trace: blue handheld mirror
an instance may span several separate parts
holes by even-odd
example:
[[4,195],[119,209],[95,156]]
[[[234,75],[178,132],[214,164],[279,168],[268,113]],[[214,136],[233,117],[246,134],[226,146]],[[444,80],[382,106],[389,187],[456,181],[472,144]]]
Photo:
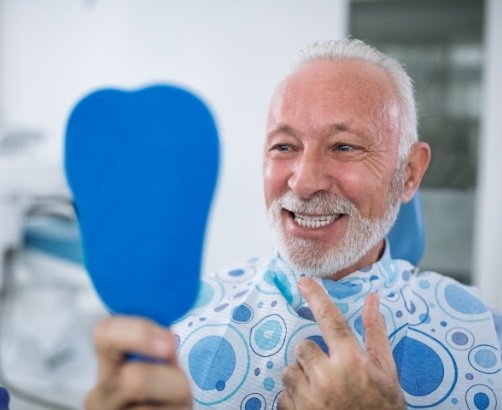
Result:
[[131,92],[111,89],[97,91],[87,96],[78,103],[71,113],[66,129],[65,165],[68,183],[72,192],[79,221],[86,268],[99,295],[112,313],[145,316],[166,327],[184,315],[194,303],[197,295],[206,224],[217,179],[219,159],[219,143],[216,125],[210,112],[204,103],[192,93],[174,86],[158,85]]

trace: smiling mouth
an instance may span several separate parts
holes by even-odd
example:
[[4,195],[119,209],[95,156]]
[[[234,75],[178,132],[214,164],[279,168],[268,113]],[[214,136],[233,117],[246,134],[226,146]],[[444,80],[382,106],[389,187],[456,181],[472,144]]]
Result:
[[296,223],[301,227],[312,229],[320,228],[329,225],[333,223],[345,214],[320,215],[308,215],[304,214],[296,213],[292,211],[286,210],[293,218]]

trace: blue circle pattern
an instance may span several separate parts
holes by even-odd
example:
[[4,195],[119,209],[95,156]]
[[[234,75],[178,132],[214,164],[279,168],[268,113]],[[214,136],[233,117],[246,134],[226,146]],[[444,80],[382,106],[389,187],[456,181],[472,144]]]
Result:
[[268,351],[276,348],[281,338],[282,334],[282,329],[281,322],[272,319],[264,323],[261,327],[256,330],[255,337],[255,343],[260,349]]
[[234,308],[234,309],[232,313],[232,320],[237,323],[248,323],[252,318],[254,313],[252,308],[246,304],[241,304]]
[[251,397],[245,404],[245,410],[260,410],[262,407],[261,401],[257,398],[255,397]]
[[198,341],[190,351],[188,361],[190,375],[198,386],[203,390],[211,390],[215,389],[219,391],[224,390],[226,383],[233,373],[235,369],[236,361],[236,354],[231,344],[224,338],[217,336],[207,336]]
[[452,339],[454,343],[460,346],[463,346],[467,344],[468,340],[468,338],[466,334],[460,332],[456,332],[452,335]]
[[267,377],[263,382],[264,387],[266,391],[271,391],[273,390],[275,386],[275,382],[273,378],[269,377]]
[[486,307],[476,295],[467,287],[446,278],[442,278],[435,286],[435,296],[438,302],[438,306],[444,313],[450,317],[466,323],[487,322],[492,321],[492,316]]
[[231,325],[213,324],[204,324],[187,334],[183,331],[183,327],[178,325],[177,330],[183,334],[179,351],[180,363],[184,365],[192,381],[192,393],[195,403],[205,406],[218,404],[226,401],[233,397],[241,388],[248,377],[250,366],[250,358],[248,346],[241,332]]
[[482,349],[482,350],[477,351],[474,356],[474,361],[480,366],[484,368],[489,368],[495,366],[497,361],[496,355],[491,351],[486,349]]
[[404,334],[396,344],[393,350],[393,355],[397,366],[400,383],[405,395],[406,404],[411,408],[428,408],[440,405],[444,406],[444,402],[450,395],[457,385],[458,379],[458,365],[450,350],[436,338],[420,330],[411,327],[406,330],[406,326],[397,331],[397,337]]
[[478,345],[471,349],[469,353],[469,361],[473,368],[482,373],[491,374],[500,372],[500,367],[497,367],[498,361],[498,355],[500,355],[499,351],[494,346],[486,345]]
[[472,348],[475,342],[474,335],[468,329],[464,328],[455,327],[448,330],[446,334],[446,341],[449,346],[456,350],[463,350],[467,351]]
[[286,324],[283,318],[278,315],[274,314],[265,317],[251,329],[250,338],[250,343],[251,347],[256,354],[263,357],[268,357],[273,355],[280,351],[285,341],[287,332],[286,329]]
[[486,410],[489,406],[490,402],[489,397],[484,393],[480,392],[475,394],[474,399],[474,403],[476,407],[476,409],[482,410]]
[[495,392],[489,387],[485,385],[477,384],[468,389],[466,393],[466,399],[467,407],[472,410],[477,410],[498,409],[497,405],[498,401]]
[[257,393],[253,393],[246,396],[242,401],[240,407],[241,410],[265,410],[266,408],[266,401],[262,394]]
[[479,314],[483,313],[487,310],[485,306],[479,299],[475,297],[457,284],[448,284],[445,289],[445,296],[446,300],[450,306],[455,310],[461,313],[468,314]]
[[[477,323],[486,320],[486,307],[465,287],[441,276],[427,273],[416,276],[411,265],[401,261],[375,264],[343,281],[321,280],[324,287],[361,340],[365,337],[361,314],[364,296],[377,289],[381,296],[381,310],[385,307],[384,314],[401,385],[409,408],[449,407],[462,407],[461,399],[469,409],[494,409],[497,404],[496,393],[486,385],[501,386],[500,350],[487,342],[494,336],[475,329],[486,329],[482,324],[477,328]],[[265,271],[252,266],[234,269],[218,274],[225,288],[225,297],[215,294],[213,281],[203,282],[196,307],[208,306],[211,313],[203,316],[212,325],[200,326],[196,317],[177,324],[176,331],[181,335],[180,358],[186,357],[188,371],[196,387],[205,392],[194,395],[196,402],[206,406],[225,402],[226,407],[235,402],[241,410],[266,410],[268,400],[275,409],[282,387],[280,380],[283,367],[295,362],[293,347],[303,339],[314,341],[327,355],[330,351],[319,330],[312,312],[296,289],[295,281],[301,274],[293,271],[276,258]],[[248,335],[247,345],[252,351],[246,362],[241,359],[243,346],[239,346],[239,337],[225,332],[211,333],[211,326],[230,326],[230,321],[238,327],[236,331],[244,343],[243,333]],[[185,334],[192,324],[194,334],[203,328],[208,329],[190,344],[185,342],[192,336]],[[251,373],[253,382],[246,382],[250,366],[255,370]],[[279,354],[284,354],[284,362],[278,363],[275,358]],[[255,393],[249,394],[248,388],[254,386]],[[242,299],[234,302],[234,295]],[[266,274],[255,275],[258,271]]]
[[429,394],[436,390],[443,382],[444,374],[444,368],[442,360],[436,352],[426,344],[406,336],[404,336],[395,347],[393,351],[394,360],[398,366],[398,373],[402,388],[411,395],[416,396],[424,396]]

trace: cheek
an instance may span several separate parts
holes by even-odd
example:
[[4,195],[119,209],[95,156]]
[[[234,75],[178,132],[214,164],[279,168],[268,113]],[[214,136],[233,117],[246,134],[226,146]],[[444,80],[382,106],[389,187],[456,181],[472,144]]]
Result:
[[336,188],[348,199],[355,203],[356,205],[373,189],[372,184],[367,174],[356,168],[339,166],[339,168],[336,177]]
[[264,185],[265,199],[267,208],[270,206],[271,202],[283,195],[287,191],[288,187],[288,174],[286,168],[280,164],[275,163],[265,162],[264,169]]
[[386,209],[386,204],[385,199],[387,195],[388,187],[379,179],[367,172],[358,172],[354,170],[350,172],[341,173],[337,181],[339,191],[357,207],[362,216],[372,218],[381,217]]

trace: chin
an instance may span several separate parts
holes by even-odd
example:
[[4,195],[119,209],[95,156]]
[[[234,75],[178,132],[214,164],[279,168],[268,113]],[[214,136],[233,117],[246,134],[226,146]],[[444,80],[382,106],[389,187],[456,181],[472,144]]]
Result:
[[345,214],[348,222],[342,237],[335,244],[329,243],[330,239],[323,234],[324,238],[316,238],[312,236],[307,238],[296,235],[288,235],[282,220],[282,210],[286,207],[290,209],[295,207],[300,208],[305,201],[294,198],[291,193],[274,201],[269,208],[268,213],[276,245],[282,257],[297,270],[310,276],[326,278],[333,277],[339,272],[356,265],[366,255],[380,242],[384,239],[395,221],[399,208],[399,201],[390,205],[382,217],[375,219],[366,218],[360,215],[355,205],[346,200],[319,196],[320,200],[323,204],[313,204],[311,200],[307,202],[311,205],[305,212],[316,213],[312,205],[319,205],[319,213],[324,213],[329,203],[333,203],[332,212],[340,212]]
[[326,278],[332,277],[337,273],[355,264],[364,254],[359,255],[359,252],[348,252],[340,247],[335,247],[329,248],[325,245],[315,241],[299,238],[295,238],[287,240],[282,240],[277,242],[279,251],[282,257],[297,270],[308,275],[313,277]]

